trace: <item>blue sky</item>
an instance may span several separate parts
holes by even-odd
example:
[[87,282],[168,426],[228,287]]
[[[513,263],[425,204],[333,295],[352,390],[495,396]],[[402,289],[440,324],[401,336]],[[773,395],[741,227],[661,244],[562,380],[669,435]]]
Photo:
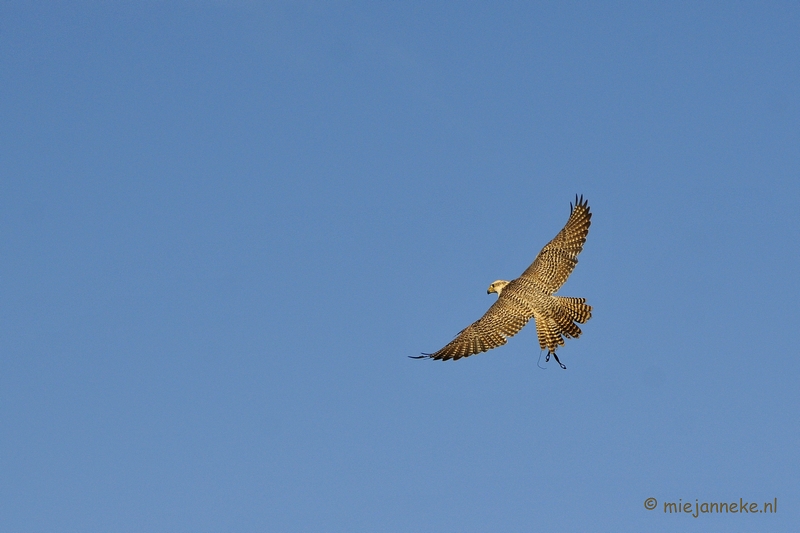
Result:
[[[800,8],[797,3],[402,3],[49,3],[0,5],[0,528],[4,531],[725,531],[795,531],[800,519],[798,293],[800,170]],[[517,277],[564,224],[575,193],[587,197],[595,217],[579,265],[559,294],[586,297],[594,316],[558,353],[568,370],[543,362],[532,323],[500,349],[456,362],[414,361],[405,356],[437,350],[490,306],[489,282]],[[776,514],[665,515],[663,502],[740,501],[779,501]],[[654,512],[642,505],[651,496],[660,502]]]

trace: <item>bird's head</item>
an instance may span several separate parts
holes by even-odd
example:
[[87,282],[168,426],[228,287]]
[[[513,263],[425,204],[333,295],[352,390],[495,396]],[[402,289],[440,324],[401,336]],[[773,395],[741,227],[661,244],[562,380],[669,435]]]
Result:
[[500,296],[501,292],[504,288],[509,282],[504,280],[497,280],[492,283],[487,290],[487,294],[496,293]]

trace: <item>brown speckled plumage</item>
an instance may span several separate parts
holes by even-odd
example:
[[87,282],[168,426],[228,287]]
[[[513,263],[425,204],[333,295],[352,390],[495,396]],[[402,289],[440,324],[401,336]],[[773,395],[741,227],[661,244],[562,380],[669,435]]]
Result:
[[564,344],[564,338],[578,338],[582,332],[576,323],[585,323],[591,316],[591,306],[587,305],[584,298],[562,297],[553,295],[565,282],[577,264],[577,257],[583,247],[592,220],[588,204],[581,195],[571,209],[570,216],[564,228],[540,252],[534,261],[519,278],[508,282],[497,281],[490,286],[489,292],[498,292],[498,299],[481,318],[460,332],[455,339],[437,352],[423,356],[439,360],[455,360],[492,349],[506,343],[508,338],[520,331],[531,318],[535,320],[540,347],[555,355],[557,347]]

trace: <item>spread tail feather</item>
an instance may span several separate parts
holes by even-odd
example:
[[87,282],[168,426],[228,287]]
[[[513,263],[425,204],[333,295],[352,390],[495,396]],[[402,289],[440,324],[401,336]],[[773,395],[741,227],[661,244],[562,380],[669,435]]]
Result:
[[553,296],[553,305],[550,316],[546,317],[536,314],[534,315],[538,338],[541,349],[547,349],[551,352],[555,352],[557,347],[564,344],[564,338],[578,338],[582,332],[576,323],[585,323],[591,316],[591,306],[587,305],[584,298],[563,297]]

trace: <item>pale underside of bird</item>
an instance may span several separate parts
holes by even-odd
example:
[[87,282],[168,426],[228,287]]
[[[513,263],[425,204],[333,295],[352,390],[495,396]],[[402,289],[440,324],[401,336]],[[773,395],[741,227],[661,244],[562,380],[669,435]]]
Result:
[[588,202],[576,196],[575,207],[570,203],[570,216],[565,226],[540,252],[532,264],[517,278],[511,281],[497,280],[489,286],[487,293],[497,293],[499,297],[481,318],[463,330],[450,343],[434,353],[411,357],[418,359],[454,360],[484,352],[505,344],[508,338],[519,332],[533,318],[535,322],[540,348],[547,351],[546,362],[552,354],[561,368],[566,368],[555,353],[558,346],[564,345],[564,338],[578,338],[582,332],[576,323],[584,324],[591,316],[592,307],[586,304],[584,298],[557,296],[553,295],[565,282],[577,264],[577,257],[582,250],[591,222]]

